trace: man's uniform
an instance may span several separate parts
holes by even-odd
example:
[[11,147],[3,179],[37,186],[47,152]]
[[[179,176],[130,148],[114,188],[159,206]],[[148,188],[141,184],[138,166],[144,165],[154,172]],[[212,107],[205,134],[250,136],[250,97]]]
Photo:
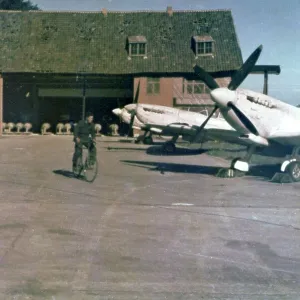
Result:
[[[80,120],[74,129],[74,133],[75,151],[73,157],[73,167],[77,166],[76,165],[77,160],[82,154],[82,147],[83,145],[89,148],[90,153],[91,163],[94,163],[96,158],[96,149],[91,140],[95,140],[96,135],[94,123],[89,123],[85,120]],[[77,143],[76,138],[77,138],[81,139],[79,143]]]

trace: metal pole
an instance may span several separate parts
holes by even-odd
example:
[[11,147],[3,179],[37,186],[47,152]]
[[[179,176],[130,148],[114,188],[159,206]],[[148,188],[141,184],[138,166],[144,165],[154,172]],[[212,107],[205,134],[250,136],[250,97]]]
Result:
[[263,93],[267,95],[268,93],[268,71],[264,71],[264,86]]
[[84,75],[83,77],[83,92],[82,107],[82,120],[86,119],[85,118],[85,114],[86,100],[86,79]]

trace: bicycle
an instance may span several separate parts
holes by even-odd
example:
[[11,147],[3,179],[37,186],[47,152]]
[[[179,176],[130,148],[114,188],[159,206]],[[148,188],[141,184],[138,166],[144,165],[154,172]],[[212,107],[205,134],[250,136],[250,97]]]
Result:
[[[77,177],[78,178],[82,176],[87,182],[93,182],[95,179],[97,175],[98,171],[98,166],[97,157],[95,160],[94,164],[90,165],[90,155],[89,151],[87,147],[82,145],[82,155],[79,156],[81,157],[78,157],[76,165],[76,169],[73,168],[73,172],[76,178]],[[93,142],[94,147],[95,146],[96,142]]]

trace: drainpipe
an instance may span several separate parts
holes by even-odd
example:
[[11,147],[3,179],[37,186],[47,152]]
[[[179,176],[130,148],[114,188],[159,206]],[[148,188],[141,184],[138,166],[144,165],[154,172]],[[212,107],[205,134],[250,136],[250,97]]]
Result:
[[82,106],[82,120],[86,119],[85,118],[85,114],[86,100],[86,79],[84,74],[83,76],[83,91]]

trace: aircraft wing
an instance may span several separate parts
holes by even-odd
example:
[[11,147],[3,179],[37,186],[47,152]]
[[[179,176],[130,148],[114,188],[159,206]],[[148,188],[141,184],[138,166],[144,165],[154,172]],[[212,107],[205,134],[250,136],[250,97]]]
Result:
[[276,131],[272,133],[268,136],[268,139],[284,145],[290,145],[295,146],[300,145],[300,130],[293,130],[289,131]]
[[196,132],[196,128],[187,124],[179,123],[172,123],[167,125],[151,124],[147,123],[149,124],[144,124],[143,129],[149,130],[150,131],[155,134],[170,136],[177,135],[194,135]]
[[[155,134],[170,136],[179,135],[183,136],[184,140],[189,140],[197,134],[199,127],[197,126],[191,126],[187,124],[181,123],[172,123],[168,125],[144,124],[144,128],[145,128]],[[202,133],[197,142],[202,142],[210,140],[218,140],[247,146],[253,143],[247,139],[241,139],[240,135],[237,131],[233,130],[226,129],[208,128],[203,128]]]
[[203,133],[200,138],[199,136],[199,141],[214,140],[220,141],[237,144],[239,145],[248,146],[252,145],[253,143],[254,142],[249,139],[244,137],[242,139],[241,134],[234,130],[223,129],[209,128],[204,128]]

